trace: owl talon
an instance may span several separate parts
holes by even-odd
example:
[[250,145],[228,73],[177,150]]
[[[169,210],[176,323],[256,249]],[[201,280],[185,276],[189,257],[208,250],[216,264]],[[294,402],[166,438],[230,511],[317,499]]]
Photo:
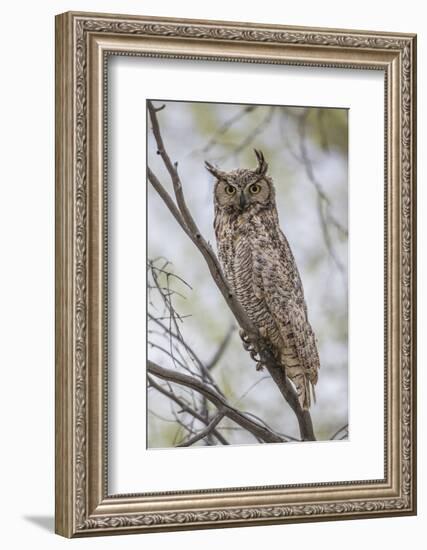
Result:
[[250,341],[248,336],[244,330],[240,328],[239,334],[243,344],[243,348],[249,353],[252,359],[256,364],[256,370],[262,370],[263,366],[260,362],[259,353],[257,347]]
[[243,346],[246,351],[251,351],[253,348],[252,344],[245,342],[243,342]]
[[247,334],[243,329],[239,329],[239,335],[241,339],[244,344],[248,344],[250,342]]
[[248,336],[244,330],[240,328],[239,333],[240,337],[242,341],[244,349],[247,351],[252,352],[255,348],[251,341],[250,341]]

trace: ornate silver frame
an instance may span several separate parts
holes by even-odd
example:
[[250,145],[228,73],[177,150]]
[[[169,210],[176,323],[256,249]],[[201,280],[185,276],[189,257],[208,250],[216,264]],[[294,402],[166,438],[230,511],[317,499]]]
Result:
[[[189,529],[416,514],[416,215],[416,140],[416,35],[289,27],[229,22],[186,20],[84,13],[66,13],[56,17],[56,513],[56,532],[67,537]],[[105,109],[105,60],[107,55],[132,55],[257,63],[294,64],[303,66],[361,68],[385,71],[386,252],[386,377],[385,479],[360,482],[309,484],[291,486],[133,495],[108,495],[106,479],[106,424],[105,267]]]

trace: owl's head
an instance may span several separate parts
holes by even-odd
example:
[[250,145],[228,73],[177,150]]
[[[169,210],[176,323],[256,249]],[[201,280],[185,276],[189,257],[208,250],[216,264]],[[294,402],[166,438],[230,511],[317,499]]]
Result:
[[273,184],[271,178],[267,176],[267,172],[268,166],[261,151],[254,150],[257,160],[257,165],[255,169],[238,169],[227,172],[221,170],[215,167],[208,162],[205,162],[205,166],[210,173],[215,176],[216,180],[214,191],[215,206],[229,212],[243,213],[249,211],[258,211],[267,207],[274,206],[275,202]]

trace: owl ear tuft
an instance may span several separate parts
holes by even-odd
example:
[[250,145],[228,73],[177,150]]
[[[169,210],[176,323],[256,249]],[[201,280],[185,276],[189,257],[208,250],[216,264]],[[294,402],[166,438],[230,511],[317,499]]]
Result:
[[207,161],[205,161],[205,167],[212,175],[218,179],[222,179],[224,177],[225,173],[215,167]]
[[258,165],[255,171],[259,175],[263,176],[266,174],[268,167],[268,163],[266,162],[263,154],[261,150],[254,149],[254,152],[258,161]]

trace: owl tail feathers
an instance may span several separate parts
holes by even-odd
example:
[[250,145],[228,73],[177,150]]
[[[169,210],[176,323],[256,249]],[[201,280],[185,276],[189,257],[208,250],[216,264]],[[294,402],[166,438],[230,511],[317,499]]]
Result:
[[293,377],[289,377],[294,385],[295,386],[299,402],[303,410],[309,410],[311,406],[312,402],[316,404],[316,395],[314,385],[308,378],[301,374],[296,375],[298,376]]
[[310,382],[306,379],[305,378],[301,388],[297,388],[297,392],[299,401],[303,410],[309,410],[311,405],[311,397],[310,386],[311,386]]
[[310,383],[310,386],[312,394],[313,403],[316,404],[316,398],[315,385],[312,383]]

